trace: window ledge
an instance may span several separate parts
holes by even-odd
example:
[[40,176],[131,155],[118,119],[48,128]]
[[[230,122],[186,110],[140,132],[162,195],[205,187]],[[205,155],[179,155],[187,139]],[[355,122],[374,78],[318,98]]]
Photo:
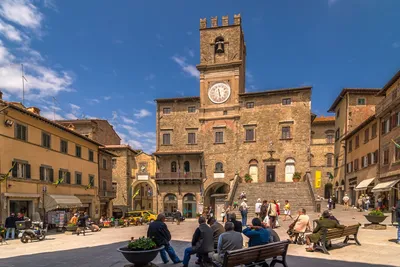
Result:
[[257,141],[255,140],[245,140],[244,143],[254,143]]
[[198,143],[188,143],[185,145],[198,145]]
[[225,142],[219,143],[214,142],[214,145],[221,145],[225,144]]
[[161,144],[161,146],[172,146],[172,144]]
[[289,141],[293,139],[294,138],[282,138],[278,140],[282,141]]

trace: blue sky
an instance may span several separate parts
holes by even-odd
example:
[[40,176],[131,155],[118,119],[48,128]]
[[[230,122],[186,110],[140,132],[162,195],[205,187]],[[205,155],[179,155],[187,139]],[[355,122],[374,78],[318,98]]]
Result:
[[56,119],[71,119],[89,117],[109,119],[125,142],[137,148],[152,152],[155,146],[155,98],[199,95],[198,74],[194,66],[199,63],[199,18],[228,15],[233,21],[233,14],[241,13],[247,48],[247,91],[260,91],[269,89],[313,85],[312,110],[319,115],[325,115],[328,108],[343,87],[382,87],[400,67],[400,33],[399,20],[400,0],[347,0],[211,1],[123,1],[73,0],[69,1],[45,0],[0,0],[0,86],[7,100],[21,101],[21,91],[20,63],[24,64],[26,72],[26,106],[40,106],[43,115],[52,119],[54,109]]

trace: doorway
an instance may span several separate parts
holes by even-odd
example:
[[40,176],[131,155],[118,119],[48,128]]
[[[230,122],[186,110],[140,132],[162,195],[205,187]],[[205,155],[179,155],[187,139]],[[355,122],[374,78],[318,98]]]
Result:
[[249,162],[250,167],[249,165],[249,175],[252,177],[253,181],[253,182],[257,183],[258,181],[258,161],[254,159]]
[[196,200],[195,195],[189,193],[185,195],[183,199],[183,216],[187,218],[195,218],[196,216]]
[[26,217],[31,217],[33,211],[32,210],[33,206],[32,201],[26,201],[10,200],[10,212],[8,213],[13,213],[18,214],[16,213],[21,213]]
[[266,181],[267,182],[275,182],[275,176],[276,170],[276,166],[267,166]]

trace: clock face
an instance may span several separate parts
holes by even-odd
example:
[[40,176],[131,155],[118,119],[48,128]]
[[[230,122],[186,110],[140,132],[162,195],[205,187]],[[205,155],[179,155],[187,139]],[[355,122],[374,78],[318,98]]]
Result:
[[229,99],[231,92],[230,86],[224,83],[217,83],[210,87],[210,88],[208,92],[209,99],[214,103],[218,104],[223,103]]

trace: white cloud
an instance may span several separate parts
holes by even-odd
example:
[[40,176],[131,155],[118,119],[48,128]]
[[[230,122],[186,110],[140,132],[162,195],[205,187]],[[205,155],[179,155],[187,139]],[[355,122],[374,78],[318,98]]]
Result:
[[117,120],[118,118],[118,112],[116,111],[112,111],[112,119],[111,119],[113,122]]
[[68,113],[65,115],[66,119],[75,120],[79,118],[75,115],[76,114],[71,113]]
[[94,99],[87,99],[85,100],[89,103],[88,104],[92,105],[100,103],[100,100],[96,98],[92,98]]
[[55,0],[44,0],[44,5],[45,7],[53,10],[57,12],[58,12],[58,9],[56,3],[55,5]]
[[153,101],[149,100],[144,103],[146,103],[151,105],[155,105],[157,104]]
[[156,76],[154,76],[156,75],[152,73],[148,75],[145,77],[145,80],[154,80]]
[[11,41],[20,42],[27,37],[13,26],[4,22],[4,21],[0,19],[0,33],[5,36],[5,37]]
[[399,48],[400,48],[400,42],[394,42],[392,45],[392,47],[396,49]]
[[121,120],[125,123],[134,124],[138,123],[136,122],[135,121],[124,116],[121,116]]
[[9,21],[13,22],[27,28],[36,29],[40,28],[43,17],[42,13],[40,13],[36,7],[28,0],[2,0],[0,3],[0,15]]
[[107,101],[111,99],[111,96],[104,96],[103,99]]
[[173,60],[182,68],[182,70],[191,76],[198,78],[199,78],[199,72],[194,65],[189,64],[186,62],[186,58],[177,56],[173,56],[172,59]]
[[79,106],[75,104],[69,103],[71,104],[69,104],[72,110],[80,110],[80,106]]
[[48,118],[46,119],[55,120],[64,120],[65,118],[59,114],[49,110],[45,110],[47,111],[41,111],[41,116]]
[[87,66],[82,64],[80,64],[80,66],[84,71],[88,71],[91,69]]
[[137,118],[143,118],[149,116],[151,116],[152,113],[149,111],[145,109],[142,109],[140,110],[133,115]]

